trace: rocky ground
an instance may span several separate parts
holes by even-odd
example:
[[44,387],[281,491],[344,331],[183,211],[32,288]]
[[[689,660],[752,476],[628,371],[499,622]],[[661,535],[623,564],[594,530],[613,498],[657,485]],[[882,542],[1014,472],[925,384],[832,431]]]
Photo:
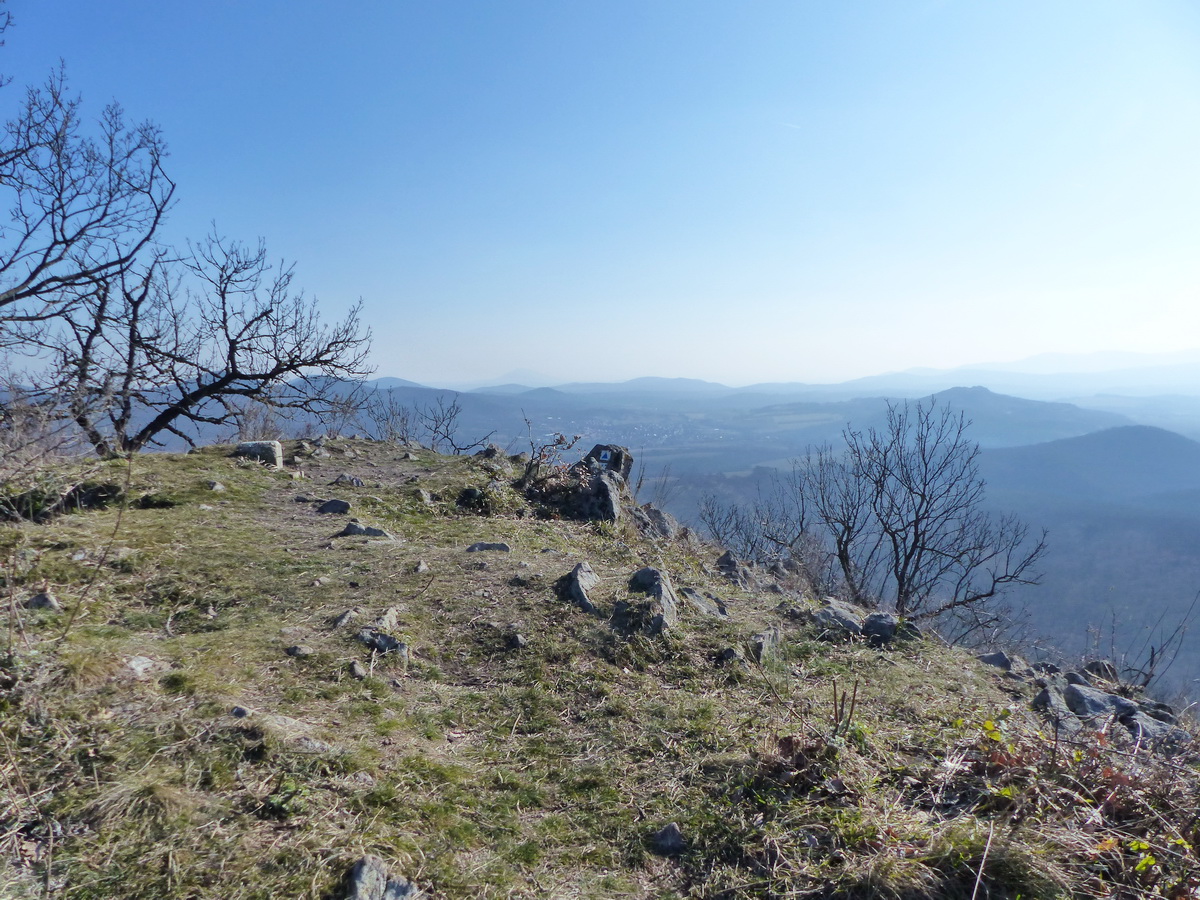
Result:
[[1141,698],[1100,666],[1065,673],[1005,656],[980,660],[879,613],[809,597],[786,574],[754,571],[630,499],[617,470],[544,468],[532,481],[524,461],[494,453],[465,459],[363,440],[287,443],[280,469],[215,446],[186,456],[156,455],[46,473],[46,497],[74,491],[74,511],[0,530],[8,611],[7,647],[0,672],[0,846],[5,896],[90,898],[369,897],[1195,897],[1200,786],[1192,725],[1176,711]]

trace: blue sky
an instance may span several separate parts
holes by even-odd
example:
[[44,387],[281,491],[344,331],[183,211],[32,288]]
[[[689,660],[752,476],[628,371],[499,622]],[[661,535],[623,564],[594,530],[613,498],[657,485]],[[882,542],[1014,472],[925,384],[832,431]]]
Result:
[[1200,344],[1200,8],[1186,2],[704,2],[408,2],[369,0],[333,6],[308,0],[104,0],[8,0],[16,21],[0,54],[0,69],[15,79],[0,95],[7,114],[19,103],[20,85],[41,81],[60,57],[90,112],[118,99],[132,117],[159,122],[171,147],[170,173],[180,187],[168,237],[200,236],[213,220],[226,235],[266,239],[273,253],[297,262],[298,280],[334,315],[361,296],[374,331],[378,373],[439,384],[481,381],[526,368],[560,380],[616,380],[642,375],[701,377],[736,384],[767,380],[829,381],[918,366],[949,366],[1058,352],[1183,350]]

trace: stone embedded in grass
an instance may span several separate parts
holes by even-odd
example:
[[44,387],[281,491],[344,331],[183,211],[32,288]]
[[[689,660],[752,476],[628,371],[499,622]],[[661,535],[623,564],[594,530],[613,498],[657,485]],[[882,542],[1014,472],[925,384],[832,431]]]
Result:
[[511,548],[507,543],[499,542],[476,542],[465,549],[468,553],[493,551],[500,552],[511,552]]
[[364,680],[367,676],[367,671],[358,660],[352,660],[348,667],[348,673],[350,677],[356,680]]
[[351,476],[345,473],[340,473],[334,480],[329,483],[333,485],[347,485],[355,487],[364,487],[363,480],[355,476]]
[[672,822],[651,836],[651,846],[654,852],[663,856],[676,856],[686,851],[686,842],[677,823]]
[[250,441],[237,444],[233,456],[253,459],[278,468],[283,468],[283,450],[280,441]]
[[403,876],[393,878],[389,874],[383,861],[374,856],[365,856],[354,864],[347,877],[344,900],[419,900],[423,895],[416,885]]
[[352,519],[337,536],[340,537],[359,536],[374,537],[391,537],[390,533],[384,530],[371,526],[364,526],[356,519]]
[[317,512],[323,514],[345,514],[350,510],[351,504],[347,501],[339,499],[332,499],[325,502],[317,508]]
[[757,662],[762,663],[774,657],[777,653],[781,638],[781,633],[778,625],[764,631],[754,634],[748,642],[751,655]]
[[382,654],[393,654],[403,662],[407,662],[409,657],[408,645],[391,635],[374,628],[363,628],[357,635],[358,640],[375,652]]
[[338,628],[343,627],[350,623],[359,614],[360,610],[356,608],[344,611],[333,620],[333,627]]
[[43,609],[55,611],[62,609],[61,604],[53,593],[48,589],[32,596],[24,602],[24,607],[30,609]]
[[385,610],[375,621],[374,626],[377,630],[388,632],[396,628],[401,614],[401,608],[393,606]]
[[727,618],[729,614],[724,602],[710,594],[702,594],[694,588],[684,587],[678,592],[689,602],[694,609],[702,614],[720,618]]
[[650,600],[642,602],[619,601],[615,604],[612,620],[613,627],[626,634],[640,632],[650,637],[661,635],[678,624],[678,601],[668,574],[653,567],[645,567],[636,571],[629,580],[630,590],[649,595]]
[[155,673],[167,669],[166,664],[148,657],[139,655],[130,657],[125,662],[126,667],[133,672],[134,676],[139,679],[144,679]]
[[207,484],[208,489],[213,492],[225,492],[226,488],[224,484],[218,481],[210,480]]
[[984,664],[998,668],[1005,672],[1011,671],[1013,667],[1013,661],[1004,651],[999,650],[991,653],[981,654],[977,655],[977,659]]
[[312,648],[305,645],[294,645],[286,648],[285,653],[289,656],[296,658],[303,658],[312,656],[315,652]]
[[862,635],[862,619],[861,612],[853,606],[837,600],[827,599],[824,606],[809,615],[809,621],[819,629],[818,639],[829,640],[839,640]]
[[429,566],[424,559],[420,559],[413,567],[413,572],[417,574],[423,574],[429,571]]
[[589,598],[588,591],[599,584],[600,580],[588,562],[584,561],[579,563],[556,583],[560,596],[565,600],[577,606],[587,613],[596,613],[597,609]]

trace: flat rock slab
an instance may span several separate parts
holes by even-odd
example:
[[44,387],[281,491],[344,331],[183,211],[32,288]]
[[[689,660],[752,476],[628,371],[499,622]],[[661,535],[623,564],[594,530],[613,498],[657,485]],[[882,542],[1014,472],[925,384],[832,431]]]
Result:
[[465,551],[470,553],[479,552],[487,552],[491,551],[498,552],[511,552],[511,548],[507,543],[499,542],[477,542],[467,547]]
[[347,501],[339,499],[331,499],[321,504],[316,511],[323,514],[346,514],[351,508],[351,504]]

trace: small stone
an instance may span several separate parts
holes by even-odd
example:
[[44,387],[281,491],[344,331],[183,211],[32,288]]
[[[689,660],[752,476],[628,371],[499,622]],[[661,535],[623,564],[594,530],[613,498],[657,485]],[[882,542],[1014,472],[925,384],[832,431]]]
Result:
[[348,875],[344,900],[419,900],[423,895],[416,885],[402,876],[393,878],[389,874],[383,861],[373,856],[365,856],[354,865]]
[[207,484],[208,489],[213,492],[226,492],[226,487],[220,481],[210,480]]
[[379,630],[387,632],[395,629],[399,621],[401,610],[397,607],[393,606],[385,610],[377,619],[374,627]]
[[358,635],[358,640],[375,652],[382,654],[394,654],[403,661],[407,662],[409,655],[408,645],[393,636],[375,629],[368,628],[360,631]]
[[412,567],[415,574],[423,574],[429,571],[429,566],[425,560],[421,559]]
[[744,655],[738,648],[732,647],[727,647],[717,654],[716,661],[718,665],[728,665],[744,661]]
[[596,613],[596,608],[589,598],[588,591],[599,584],[599,578],[595,573],[588,562],[584,561],[576,565],[570,572],[557,582],[556,587],[563,598],[588,613]]
[[781,639],[780,631],[778,625],[767,630],[753,635],[749,641],[749,647],[752,657],[759,663],[765,662],[775,656]]
[[347,501],[339,499],[332,499],[325,502],[317,508],[317,512],[323,514],[345,514],[350,510],[351,504]]
[[356,608],[347,610],[342,613],[333,620],[333,624],[335,628],[340,628],[345,626],[355,619],[360,611]]
[[285,649],[286,654],[292,657],[301,658],[312,656],[315,652],[312,648],[305,645],[293,645]]
[[367,671],[358,660],[353,660],[348,667],[348,672],[351,678],[361,681],[367,677]]
[[465,549],[468,553],[493,551],[500,552],[511,552],[511,548],[507,543],[499,542],[476,542]]
[[676,856],[686,851],[686,843],[676,822],[672,822],[651,836],[651,846],[655,853],[665,856]]
[[30,597],[24,604],[27,609],[45,609],[55,611],[61,610],[61,604],[53,593],[47,589]]
[[364,482],[360,478],[343,473],[340,473],[330,484],[336,485],[347,485],[355,487],[364,487]]
[[386,531],[372,526],[364,526],[356,519],[351,519],[342,531],[336,536],[341,537],[358,536],[391,538],[391,534]]
[[510,650],[519,650],[525,648],[528,644],[528,639],[520,631],[512,630],[507,634],[506,641],[506,647]]
[[992,653],[978,655],[977,659],[981,662],[987,665],[999,668],[1003,671],[1008,672],[1012,670],[1013,666],[1013,660],[1003,651],[996,651]]
[[130,657],[126,661],[126,665],[134,674],[139,679],[145,678],[157,670],[163,668],[162,664],[148,657],[138,655]]
[[236,706],[231,709],[230,714],[231,715],[236,718],[243,718],[247,717],[251,714],[250,710],[242,706]]

